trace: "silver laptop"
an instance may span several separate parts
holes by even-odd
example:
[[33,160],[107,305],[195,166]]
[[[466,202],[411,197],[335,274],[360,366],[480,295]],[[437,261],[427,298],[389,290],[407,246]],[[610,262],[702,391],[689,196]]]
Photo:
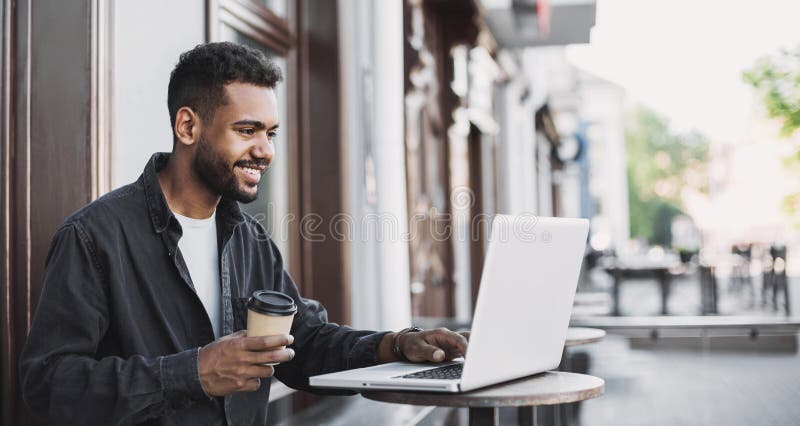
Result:
[[325,388],[374,389],[449,392],[462,392],[554,369],[559,365],[566,336],[590,222],[584,219],[544,218],[527,215],[514,216],[497,215],[493,221],[467,352],[464,359],[438,364],[427,364],[398,362],[310,377],[310,385]]

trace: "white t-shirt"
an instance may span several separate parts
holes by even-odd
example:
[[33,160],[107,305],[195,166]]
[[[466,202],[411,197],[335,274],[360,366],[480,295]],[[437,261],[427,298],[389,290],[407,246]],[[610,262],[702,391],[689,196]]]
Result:
[[178,247],[189,271],[190,276],[196,292],[207,312],[212,325],[215,337],[220,337],[221,286],[220,288],[217,234],[215,218],[216,210],[211,217],[206,219],[194,219],[173,213],[181,225],[183,233],[178,243]]

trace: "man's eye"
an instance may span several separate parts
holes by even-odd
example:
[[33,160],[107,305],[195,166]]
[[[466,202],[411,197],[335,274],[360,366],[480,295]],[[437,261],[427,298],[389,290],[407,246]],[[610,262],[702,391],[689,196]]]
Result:
[[243,129],[238,129],[239,132],[246,135],[251,136],[255,134],[255,132],[256,132],[254,128],[241,128]]
[[277,132],[273,131],[271,131],[268,133],[268,137],[271,139],[275,139],[273,138],[277,137]]

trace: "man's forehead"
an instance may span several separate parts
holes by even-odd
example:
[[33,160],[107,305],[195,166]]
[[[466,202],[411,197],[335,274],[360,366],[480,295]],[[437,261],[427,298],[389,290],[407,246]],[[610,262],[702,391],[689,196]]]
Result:
[[251,96],[263,96],[265,95],[274,97],[274,89],[270,87],[260,86],[248,83],[237,82],[227,83],[224,87],[227,95],[231,95],[233,94]]
[[264,87],[243,83],[232,83],[225,86],[226,94],[226,102],[219,107],[218,111],[237,121],[241,120],[262,121],[268,128],[277,123],[278,105],[273,88]]

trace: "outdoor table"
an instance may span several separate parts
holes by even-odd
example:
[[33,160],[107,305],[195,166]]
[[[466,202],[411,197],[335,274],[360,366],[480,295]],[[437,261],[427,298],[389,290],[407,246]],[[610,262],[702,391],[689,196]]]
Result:
[[459,394],[424,392],[386,391],[368,391],[361,393],[364,397],[376,401],[392,403],[430,406],[463,407],[469,408],[469,425],[499,425],[498,407],[532,407],[532,409],[519,411],[521,415],[517,422],[521,425],[536,425],[535,407],[543,405],[551,405],[582,401],[600,396],[604,391],[604,380],[593,376],[574,373],[551,371],[532,376]]
[[606,331],[601,329],[582,327],[569,327],[565,342],[565,347],[570,347],[593,343],[601,341],[606,335]]
[[615,262],[602,268],[612,276],[614,281],[612,294],[613,304],[612,315],[619,316],[619,288],[624,280],[632,278],[650,278],[655,279],[659,282],[661,291],[661,311],[662,315],[668,315],[667,303],[670,291],[671,277],[671,270],[681,264],[678,262],[648,262],[640,264],[626,264],[622,262]]
[[562,352],[562,356],[561,363],[558,368],[561,371],[569,371],[570,367],[565,348],[598,342],[602,340],[606,335],[606,331],[602,329],[583,327],[569,327],[567,333],[564,348]]

